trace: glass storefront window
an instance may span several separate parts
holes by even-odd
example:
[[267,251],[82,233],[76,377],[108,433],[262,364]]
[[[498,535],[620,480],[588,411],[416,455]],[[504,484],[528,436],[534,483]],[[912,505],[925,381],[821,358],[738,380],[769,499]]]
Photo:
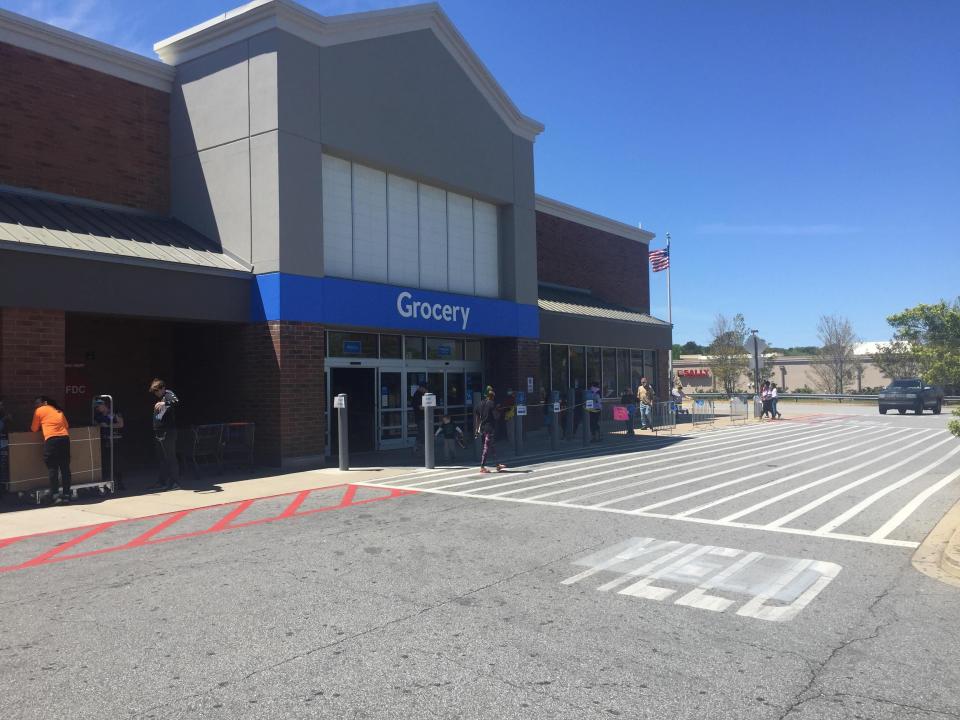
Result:
[[587,363],[586,376],[586,382],[585,387],[594,382],[598,383],[602,383],[601,350],[599,347],[587,347],[586,352]]
[[[448,370],[446,374],[446,400],[448,408],[457,407],[455,411],[459,417],[462,415],[462,407],[465,401],[464,388],[464,377],[462,373]],[[458,420],[462,420],[461,416]]]
[[564,394],[570,385],[569,376],[569,369],[568,346],[564,345],[551,345],[551,384],[552,390],[557,390]]
[[384,359],[402,359],[402,338],[398,335],[380,335],[380,357]]
[[427,350],[427,359],[451,361],[463,359],[463,341],[446,338],[427,338],[426,342]]
[[576,388],[582,389],[586,387],[586,354],[583,346],[570,346],[569,350],[570,358],[570,386]]
[[640,385],[640,381],[644,376],[643,351],[637,350],[630,350],[631,366],[631,384],[635,389]]
[[470,361],[482,361],[482,343],[479,341],[465,341],[465,360]]
[[478,405],[482,397],[482,393],[484,389],[481,384],[482,380],[481,373],[477,372],[467,372],[466,377],[465,397],[467,405],[473,408],[474,402],[474,395],[477,395],[476,401]]
[[541,344],[539,349],[540,353],[540,375],[542,388],[547,391],[551,389],[552,381],[550,367],[551,346],[547,344]]
[[644,357],[644,373],[653,388],[659,390],[656,366],[656,351],[647,350],[643,351]]
[[327,355],[331,357],[370,358],[378,358],[378,336],[374,334],[343,332],[328,332],[327,339]]
[[604,348],[602,351],[602,391],[604,397],[615,397],[619,395],[617,388],[618,388],[616,367],[616,350],[611,348]]
[[622,395],[625,391],[629,390],[632,394],[636,394],[636,386],[631,383],[630,376],[630,351],[626,349],[617,349],[616,353],[617,357],[617,382],[618,394]]
[[381,372],[380,379],[381,384],[380,393],[380,405],[381,409],[402,409],[404,397],[400,372]]
[[424,337],[416,337],[404,336],[404,356],[407,360],[416,359],[424,359]]

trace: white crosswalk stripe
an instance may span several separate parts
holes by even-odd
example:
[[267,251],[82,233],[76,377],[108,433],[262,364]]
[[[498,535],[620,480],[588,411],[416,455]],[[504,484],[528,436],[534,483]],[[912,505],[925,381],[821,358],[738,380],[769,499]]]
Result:
[[[747,426],[691,436],[644,438],[618,444],[614,453],[592,448],[587,454],[570,451],[560,457],[543,455],[506,474],[480,475],[476,469],[456,468],[412,472],[377,485],[445,495],[593,511],[905,547],[916,547],[923,538],[910,536],[912,524],[905,522],[931,498],[945,496],[954,501],[960,493],[960,446],[944,453],[940,446],[955,440],[944,430],[866,421],[852,417],[840,416],[806,423],[773,423]],[[865,531],[864,523],[877,523]]]

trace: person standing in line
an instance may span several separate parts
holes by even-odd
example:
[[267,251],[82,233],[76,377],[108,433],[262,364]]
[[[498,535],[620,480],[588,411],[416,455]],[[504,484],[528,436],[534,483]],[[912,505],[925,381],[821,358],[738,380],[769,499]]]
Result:
[[164,380],[154,379],[151,384],[149,390],[157,399],[153,406],[153,427],[159,472],[158,479],[152,489],[175,490],[180,488],[179,480],[180,476],[176,451],[177,445],[177,435],[176,412],[179,405],[179,399],[171,390],[167,389]]
[[35,401],[35,411],[31,427],[32,432],[42,431],[44,440],[43,447],[43,459],[48,471],[51,500],[56,504],[70,503],[71,496],[70,443],[68,422],[61,408],[53,400],[46,396],[38,396]]
[[591,442],[601,442],[600,424],[602,408],[602,400],[599,383],[591,382],[588,396],[593,405],[592,409],[588,410],[591,434]]
[[477,409],[475,423],[478,432],[483,438],[483,443],[480,464],[480,473],[487,473],[491,472],[486,466],[489,457],[496,463],[496,472],[501,472],[506,466],[496,461],[495,437],[499,412],[495,400],[495,394],[492,386],[487,386],[484,400],[480,404]]
[[642,377],[637,392],[637,397],[638,409],[640,417],[640,429],[652,429],[651,411],[654,401],[654,393],[646,377]]
[[426,393],[426,388],[424,384],[420,383],[411,398],[411,402],[413,410],[415,429],[415,440],[413,448],[414,455],[420,452],[426,447],[424,440],[425,436],[423,412],[423,397]]
[[778,393],[776,383],[771,383],[769,391],[771,415],[772,419],[779,419],[783,416],[778,411],[777,407],[778,401]]
[[628,387],[623,391],[620,400],[621,404],[626,407],[628,417],[626,423],[626,433],[629,435],[634,435],[633,420],[636,410],[636,398],[633,393],[632,388]]
[[[110,476],[113,469],[114,490],[117,492],[126,490],[122,478],[120,458],[120,441],[122,437],[119,431],[125,426],[122,416],[118,413],[114,413],[105,399],[100,398],[94,402],[94,421],[100,427],[101,447],[101,464],[105,478]],[[111,424],[112,428],[112,453],[111,450]]]

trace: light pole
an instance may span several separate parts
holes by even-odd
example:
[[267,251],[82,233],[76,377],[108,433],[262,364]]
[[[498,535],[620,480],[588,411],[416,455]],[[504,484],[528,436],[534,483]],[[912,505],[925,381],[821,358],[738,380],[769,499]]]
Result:
[[759,354],[757,329],[751,329],[750,331],[752,335],[754,352],[754,376],[755,394],[759,394],[760,390],[759,375]]

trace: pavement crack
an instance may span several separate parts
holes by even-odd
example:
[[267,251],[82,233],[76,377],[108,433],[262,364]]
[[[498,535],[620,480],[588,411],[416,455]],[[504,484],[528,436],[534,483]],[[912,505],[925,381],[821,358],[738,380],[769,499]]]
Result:
[[[844,640],[834,647],[823,661],[815,662],[808,664],[810,676],[807,682],[795,695],[792,701],[788,703],[777,720],[784,720],[804,704],[825,697],[824,693],[820,691],[815,691],[814,688],[827,666],[831,664],[838,655],[853,645],[875,639],[879,636],[883,628],[890,624],[890,621],[878,620],[873,630],[867,634],[848,638]],[[888,587],[873,599],[870,604],[863,612],[858,620],[860,623],[867,615],[877,618],[876,607],[886,599],[903,571],[901,571]]]

